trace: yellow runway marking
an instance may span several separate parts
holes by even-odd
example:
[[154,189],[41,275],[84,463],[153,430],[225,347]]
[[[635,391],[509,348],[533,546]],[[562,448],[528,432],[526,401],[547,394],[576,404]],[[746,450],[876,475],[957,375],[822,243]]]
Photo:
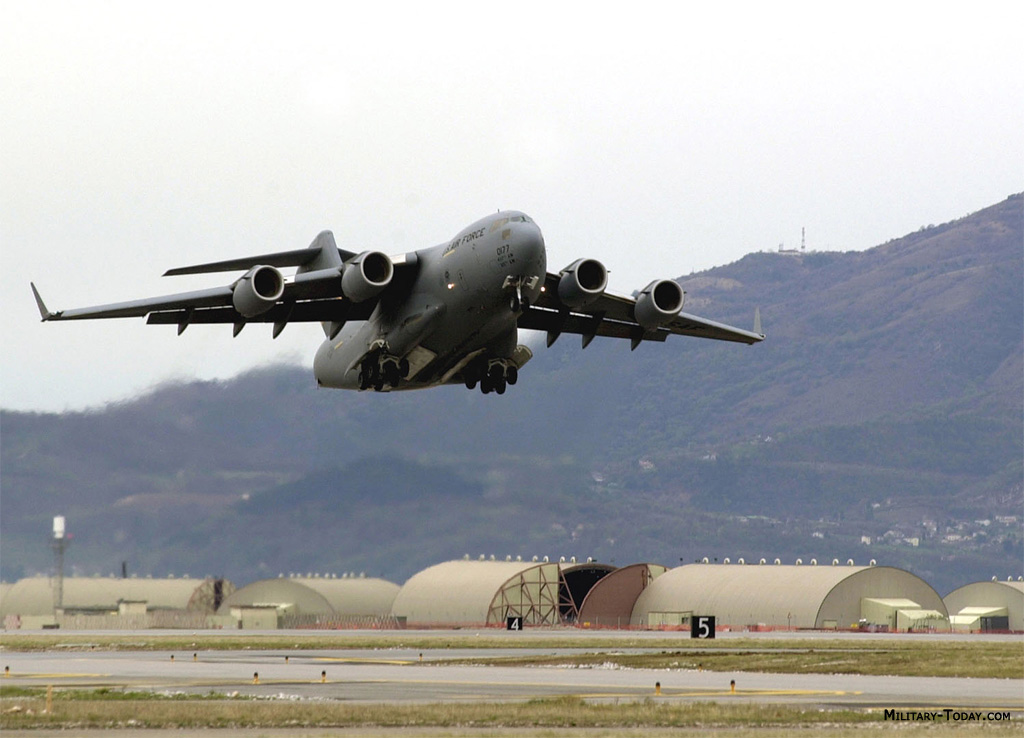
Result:
[[34,679],[51,679],[74,678],[109,678],[111,674],[81,673],[16,673],[12,672],[10,678]]
[[[838,690],[738,690],[734,693],[729,690],[708,690],[675,692],[677,691],[663,690],[661,697],[729,697],[752,696],[760,697],[769,696],[836,696],[859,695],[863,693],[859,691],[850,692]],[[593,698],[615,696],[635,696],[635,691],[628,693],[586,693],[578,695],[583,698]],[[653,691],[645,688],[636,688],[649,691],[653,697]]]

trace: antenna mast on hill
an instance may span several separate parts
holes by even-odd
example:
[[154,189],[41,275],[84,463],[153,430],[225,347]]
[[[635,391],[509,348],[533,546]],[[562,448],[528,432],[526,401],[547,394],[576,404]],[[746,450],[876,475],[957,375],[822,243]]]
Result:
[[802,227],[801,232],[801,247],[800,247],[802,254],[805,250],[805,227]]

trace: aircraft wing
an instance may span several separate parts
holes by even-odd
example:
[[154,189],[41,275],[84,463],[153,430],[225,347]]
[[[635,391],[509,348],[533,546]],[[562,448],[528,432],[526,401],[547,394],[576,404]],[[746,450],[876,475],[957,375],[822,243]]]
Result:
[[596,336],[602,336],[631,339],[633,349],[642,341],[665,341],[668,336],[673,334],[752,344],[762,341],[765,336],[761,333],[759,316],[756,312],[754,331],[741,329],[694,315],[681,312],[655,328],[645,328],[638,323],[635,316],[636,302],[633,298],[604,293],[583,307],[571,308],[563,304],[558,296],[559,275],[547,273],[545,288],[539,300],[525,310],[519,320],[518,327],[547,332],[549,346],[563,333],[582,334],[584,348]]
[[347,320],[367,320],[377,303],[376,299],[355,303],[340,295],[340,279],[335,275],[334,280],[339,286],[335,288],[319,283],[314,290],[311,284],[287,284],[280,300],[273,307],[258,315],[243,318],[232,305],[233,289],[227,286],[96,306],[50,312],[46,307],[34,284],[32,288],[43,321],[146,317],[149,324],[169,324],[183,326],[202,323],[240,324],[248,322],[271,323],[306,322],[343,322]]
[[[248,269],[245,275],[226,286],[82,308],[54,311],[47,308],[33,283],[32,290],[43,321],[144,317],[148,316],[148,323],[179,325],[179,333],[192,323],[232,323],[238,332],[246,322],[275,323],[275,338],[288,322],[332,322],[339,328],[346,320],[367,320],[378,303],[380,293],[398,282],[390,274],[405,280],[416,267],[415,256],[390,259],[382,254],[369,251],[359,255],[336,248],[331,232],[322,232],[308,249],[274,253],[169,270],[165,275],[196,274]],[[345,295],[343,277],[346,270],[360,271],[363,266],[359,263],[366,254],[387,261],[389,273],[387,280],[368,285],[355,279],[352,284],[361,291],[357,300]],[[276,268],[296,265],[305,269],[287,281]],[[254,284],[262,277],[268,281],[262,286]]]

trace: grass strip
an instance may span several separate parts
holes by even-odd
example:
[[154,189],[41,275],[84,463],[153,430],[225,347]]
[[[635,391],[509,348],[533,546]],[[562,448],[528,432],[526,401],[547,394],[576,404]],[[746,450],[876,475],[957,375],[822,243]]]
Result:
[[231,699],[200,700],[153,697],[125,700],[95,693],[68,697],[63,691],[54,695],[52,713],[45,712],[45,699],[37,696],[3,700],[0,716],[0,730],[55,728],[102,729],[133,727],[173,729],[323,727],[490,727],[601,728],[663,727],[800,726],[878,723],[881,715],[844,710],[834,711],[805,710],[777,705],[725,705],[713,703],[672,703],[652,698],[622,703],[591,703],[577,697],[563,697],[515,703],[443,703],[416,705],[374,704],[347,704],[334,701],[302,701]]
[[641,653],[602,652],[565,656],[500,657],[481,659],[464,659],[462,663],[502,666],[559,666],[590,667],[612,665],[625,668],[704,670],[727,672],[850,674],[884,676],[914,676],[1024,679],[1024,659],[1020,648],[1009,643],[959,644],[942,643],[938,644],[917,644],[909,648],[830,649],[817,647],[805,650],[769,649],[746,650],[741,648],[724,650],[688,649]]

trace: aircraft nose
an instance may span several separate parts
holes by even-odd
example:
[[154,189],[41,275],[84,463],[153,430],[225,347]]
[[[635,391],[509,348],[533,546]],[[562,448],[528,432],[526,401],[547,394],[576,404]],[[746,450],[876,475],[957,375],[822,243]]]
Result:
[[520,281],[524,286],[522,297],[531,304],[537,301],[543,288],[547,265],[544,239],[540,227],[523,215],[523,220],[514,223],[513,244],[513,251],[515,262],[513,274],[521,278]]
[[515,238],[517,256],[527,261],[533,262],[540,260],[546,261],[545,256],[545,246],[543,236],[538,226],[532,222],[520,222],[515,224]]

